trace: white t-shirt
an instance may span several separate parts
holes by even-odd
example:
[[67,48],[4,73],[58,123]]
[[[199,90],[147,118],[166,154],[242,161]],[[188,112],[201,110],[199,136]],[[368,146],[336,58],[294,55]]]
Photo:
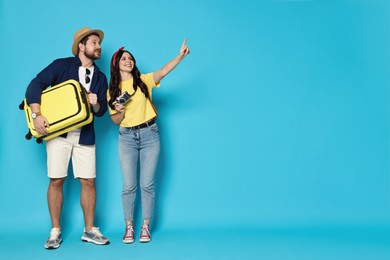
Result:
[[[91,83],[94,71],[94,66],[88,67],[90,68],[86,68],[81,66],[79,68],[79,82],[84,86],[87,91],[88,92],[90,88]],[[89,77],[89,83],[86,83],[86,78]],[[87,69],[91,72],[87,75]]]

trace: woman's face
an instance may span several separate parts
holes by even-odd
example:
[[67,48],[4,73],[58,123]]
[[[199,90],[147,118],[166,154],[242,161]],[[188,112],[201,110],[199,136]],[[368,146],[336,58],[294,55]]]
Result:
[[131,56],[128,52],[124,52],[122,55],[122,56],[119,61],[119,70],[122,72],[129,72],[129,73],[133,70],[134,66],[134,61]]

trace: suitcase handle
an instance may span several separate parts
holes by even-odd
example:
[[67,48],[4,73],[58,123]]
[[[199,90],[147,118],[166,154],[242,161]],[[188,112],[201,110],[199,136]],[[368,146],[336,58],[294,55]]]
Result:
[[81,95],[80,95],[82,99],[82,102],[85,104],[89,104],[89,102],[87,98],[87,96],[89,92],[87,92],[87,91],[84,86],[83,88],[82,86],[81,91]]
[[87,93],[84,91],[82,91],[81,94],[82,101],[85,105],[86,104],[88,103],[87,98]]

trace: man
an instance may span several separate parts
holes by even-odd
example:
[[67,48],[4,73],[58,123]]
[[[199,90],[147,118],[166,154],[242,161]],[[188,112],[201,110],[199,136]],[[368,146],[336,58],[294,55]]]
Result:
[[[57,249],[62,241],[60,219],[63,201],[63,187],[67,174],[70,157],[72,161],[74,177],[80,180],[81,186],[80,200],[84,216],[85,228],[81,240],[101,245],[108,244],[109,240],[94,225],[94,214],[96,202],[96,196],[95,181],[96,173],[95,150],[95,137],[93,122],[87,125],[50,140],[46,142],[48,176],[50,180],[47,195],[48,204],[52,227],[49,237],[45,244],[45,249]],[[100,30],[95,30],[85,27],[75,33],[72,48],[73,57],[64,58],[55,60],[38,74],[31,82],[27,88],[26,95],[27,102],[31,108],[34,126],[39,134],[48,134],[47,128],[49,124],[44,114],[40,114],[40,104],[42,91],[50,86],[56,85],[67,80],[72,79],[79,81],[86,89],[93,114],[99,117],[103,116],[107,109],[106,93],[107,89],[107,78],[93,61],[101,57],[101,43],[105,34]]]

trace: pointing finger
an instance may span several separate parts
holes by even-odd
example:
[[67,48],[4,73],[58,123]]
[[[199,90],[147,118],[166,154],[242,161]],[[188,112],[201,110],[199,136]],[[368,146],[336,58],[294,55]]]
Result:
[[182,48],[184,48],[186,46],[187,38],[188,37],[186,37],[183,42],[182,44]]

